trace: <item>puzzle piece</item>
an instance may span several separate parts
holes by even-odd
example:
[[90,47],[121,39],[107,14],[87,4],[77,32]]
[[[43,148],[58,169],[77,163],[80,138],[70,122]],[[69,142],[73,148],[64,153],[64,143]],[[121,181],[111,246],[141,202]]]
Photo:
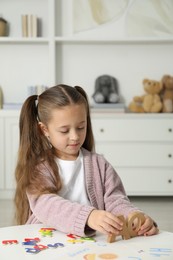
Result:
[[57,230],[53,228],[42,228],[39,230],[40,234],[44,237],[49,236],[51,237],[53,235],[53,231]]
[[79,243],[83,243],[85,241],[81,239],[71,239],[66,241],[73,244]]
[[38,242],[40,242],[40,238],[36,237],[37,238],[25,238],[24,241],[27,242],[33,241]]
[[18,241],[16,240],[3,240],[2,243],[3,245],[7,245],[18,244]]
[[50,248],[53,248],[64,247],[64,244],[57,242],[59,243],[50,244],[46,245]]
[[86,241],[95,242],[96,240],[92,237],[80,237],[81,240]]
[[67,234],[67,238],[68,237],[72,239],[77,239],[81,237],[73,234]]

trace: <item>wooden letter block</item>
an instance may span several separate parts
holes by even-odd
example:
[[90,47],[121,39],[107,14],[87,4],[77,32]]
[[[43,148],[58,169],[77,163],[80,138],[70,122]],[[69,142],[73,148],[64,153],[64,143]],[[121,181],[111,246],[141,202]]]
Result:
[[137,236],[137,234],[140,228],[143,224],[145,222],[145,218],[143,213],[137,212],[138,213],[133,213],[128,216],[128,229],[131,237],[133,237]]
[[[123,215],[118,216],[119,220],[120,218],[123,223],[122,230],[120,233],[123,239],[131,239],[129,238],[137,236],[137,234],[141,226],[145,222],[145,218],[143,213],[139,212],[134,212],[129,215],[127,220],[125,219]],[[115,242],[116,240],[116,235],[114,234],[109,234],[107,238],[107,242],[110,243]]]

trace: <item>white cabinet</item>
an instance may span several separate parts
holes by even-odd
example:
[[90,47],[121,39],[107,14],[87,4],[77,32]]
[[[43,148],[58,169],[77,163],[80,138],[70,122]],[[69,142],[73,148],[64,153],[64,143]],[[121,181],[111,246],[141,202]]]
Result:
[[[104,155],[106,159],[110,162],[120,176],[123,182],[128,195],[165,196],[173,195],[173,114],[124,114],[102,113],[95,113],[91,112],[93,129],[96,143],[96,151]],[[14,173],[17,155],[19,140],[19,111],[6,111],[0,110],[0,194],[0,198],[12,198],[15,188]]]
[[123,115],[104,113],[92,113],[92,121],[96,144],[96,151],[104,155],[107,160],[111,163],[121,177],[128,195],[173,195],[173,116],[169,114],[141,114],[143,115],[135,114],[121,114]]
[[5,167],[6,173],[5,177],[6,183],[5,188],[8,190],[13,190],[15,186],[15,182],[14,171],[16,164],[18,147],[19,143],[19,126],[18,117],[8,117],[10,118],[5,118]]
[[0,198],[12,198],[14,193],[15,185],[15,178],[14,174],[16,163],[17,155],[19,140],[19,112],[15,111],[14,112],[10,111],[6,111],[0,110],[0,144],[1,142],[0,151],[0,162],[1,160],[0,167]]
[[0,118],[0,189],[1,191],[4,187],[4,167],[5,169],[4,164],[4,123],[2,118]]

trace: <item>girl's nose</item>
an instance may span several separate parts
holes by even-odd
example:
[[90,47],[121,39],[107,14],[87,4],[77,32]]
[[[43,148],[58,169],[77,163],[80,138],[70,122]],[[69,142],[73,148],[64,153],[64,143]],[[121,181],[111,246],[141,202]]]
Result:
[[77,131],[72,131],[70,134],[70,140],[74,140],[74,141],[78,140],[79,137]]

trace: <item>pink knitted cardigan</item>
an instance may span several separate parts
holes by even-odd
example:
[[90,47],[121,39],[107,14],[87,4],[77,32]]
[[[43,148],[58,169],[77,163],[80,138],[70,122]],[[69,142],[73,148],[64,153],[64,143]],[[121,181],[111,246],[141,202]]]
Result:
[[[127,196],[120,178],[114,169],[110,164],[103,156],[86,150],[87,149],[81,148],[84,158],[84,165],[87,193],[91,206],[81,204],[67,200],[55,194],[44,194],[38,197],[27,192],[27,195],[32,213],[29,217],[26,224],[43,223],[44,225],[53,227],[62,232],[75,234],[81,236],[88,235],[87,231],[91,231],[86,225],[87,220],[89,215],[93,209],[102,209],[111,212],[116,215],[121,214],[125,216],[134,211],[138,211],[138,209],[132,205]],[[41,166],[42,174],[48,176],[49,185],[53,185],[52,175],[50,169],[45,165]]]

